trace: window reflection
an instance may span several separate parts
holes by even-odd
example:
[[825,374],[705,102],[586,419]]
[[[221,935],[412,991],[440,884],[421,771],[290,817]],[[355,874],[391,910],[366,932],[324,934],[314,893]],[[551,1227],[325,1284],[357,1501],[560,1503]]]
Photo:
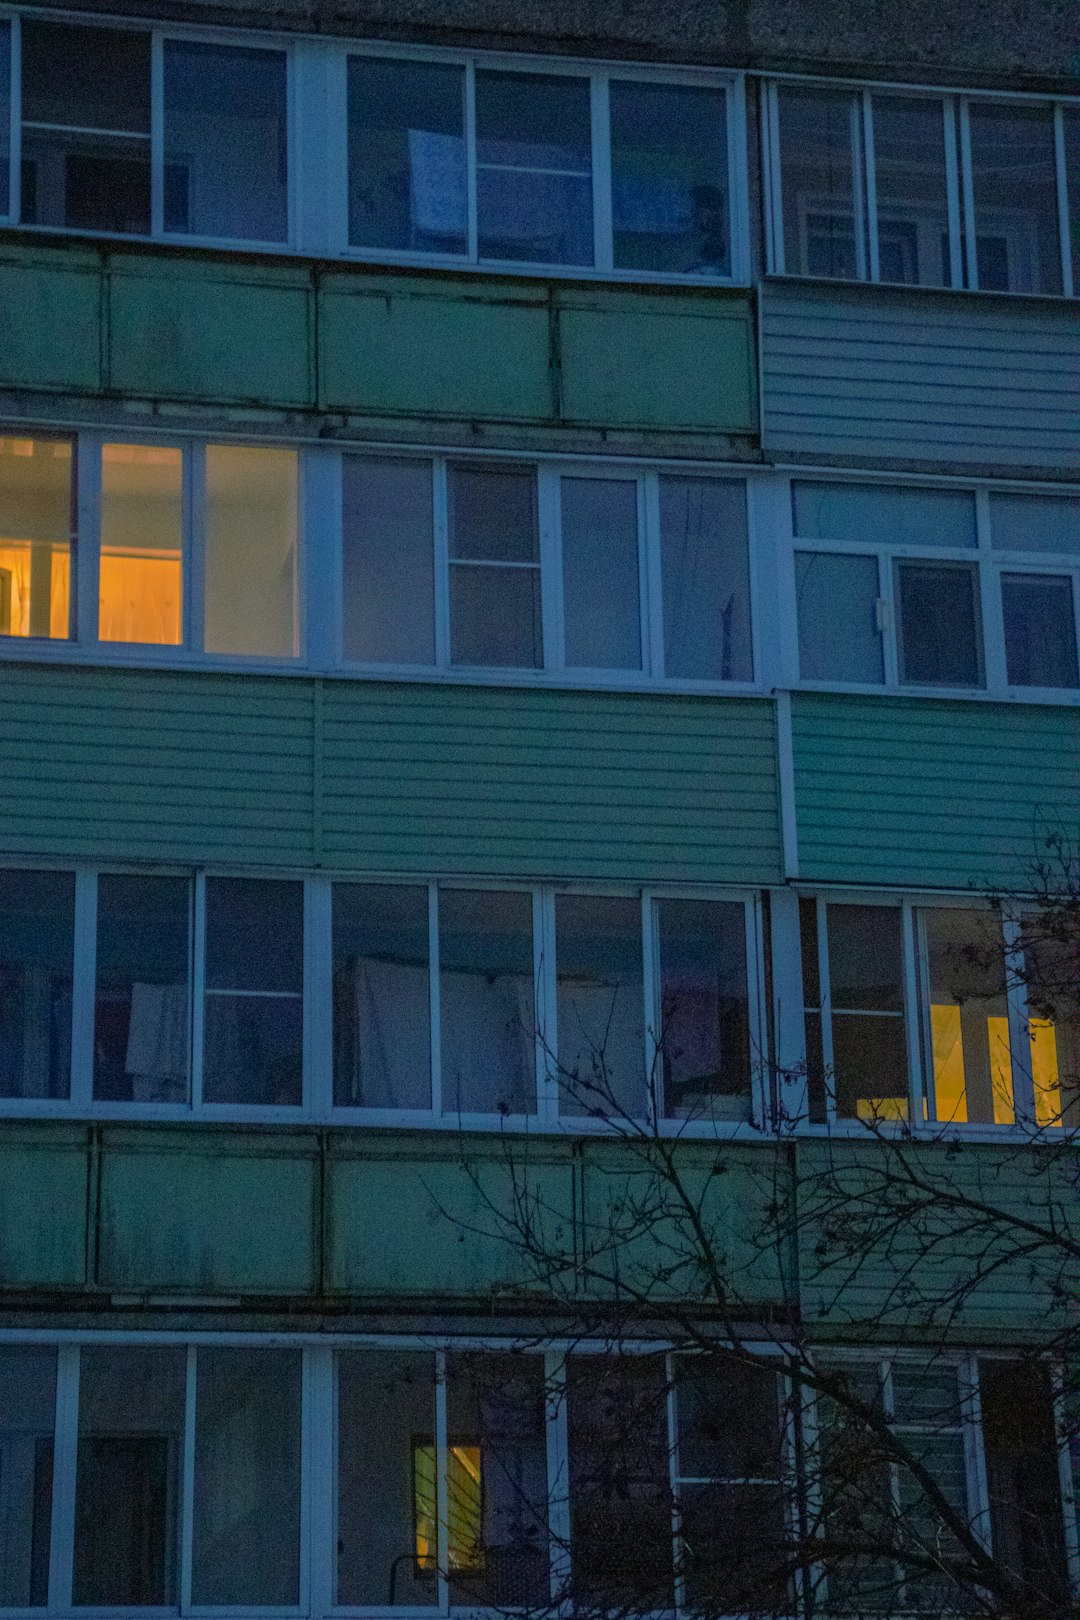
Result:
[[615,266],[669,273],[731,275],[727,181],[726,99],[725,90],[614,80],[610,84],[612,191]]
[[780,157],[783,177],[783,215],[784,261],[787,273],[849,279],[862,274],[862,262],[856,235],[852,152],[855,135],[856,105],[850,93],[796,89],[784,84],[779,90]]
[[711,680],[750,680],[752,676],[749,575],[745,482],[663,476],[659,480],[662,584],[664,615],[664,665],[667,676]]
[[879,271],[882,281],[937,287],[950,286],[952,277],[945,157],[943,105],[939,99],[874,96],[872,104],[877,211]]
[[978,282],[979,289],[1027,293],[1061,293],[1062,285],[1053,109],[997,105],[972,99],[969,108]]
[[351,56],[348,68],[349,181],[349,240],[353,245],[421,252],[464,254],[467,246],[467,186],[464,126],[465,70],[457,66]]
[[178,645],[182,642],[183,455],[179,449],[116,444],[102,446],[98,636],[101,641]]

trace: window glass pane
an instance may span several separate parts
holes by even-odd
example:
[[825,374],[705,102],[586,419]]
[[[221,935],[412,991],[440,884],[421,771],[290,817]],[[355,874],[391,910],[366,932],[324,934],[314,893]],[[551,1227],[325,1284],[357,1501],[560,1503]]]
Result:
[[642,664],[639,589],[637,486],[633,481],[584,478],[561,479],[565,660],[568,667],[640,669]]
[[741,481],[661,477],[659,481],[665,672],[669,677],[714,680],[748,680],[753,679],[745,484]]
[[296,570],[297,566],[297,453],[289,450],[210,445],[206,450],[206,495],[205,644],[207,652],[289,657],[297,654]]
[[79,1407],[73,1596],[75,1604],[162,1605],[178,1602],[178,1540],[184,1437],[186,1354],[184,1348],[116,1346],[83,1348],[80,1353]]
[[973,565],[904,561],[896,562],[897,627],[900,679],[903,684],[977,687],[983,685],[979,609],[976,596],[976,573]]
[[270,1105],[299,1105],[302,1099],[303,993],[303,883],[297,882],[213,877],[206,882],[206,990],[204,1020],[203,1096],[207,1101]]
[[979,1362],[979,1389],[993,1555],[1026,1591],[1036,1595],[1049,1611],[1069,1612],[1069,1577],[1066,1557],[1058,1450],[1049,1369],[1029,1357],[1022,1361],[986,1358]]
[[661,983],[661,1027],[658,1033],[661,1057],[664,1113],[666,1117],[740,1119],[750,1117],[750,1048],[744,907],[740,903],[666,899],[657,902]]
[[610,85],[612,198],[615,267],[662,272],[726,276],[732,273],[728,193],[726,97],[723,89],[631,82],[613,78]]
[[70,1080],[74,906],[74,877],[72,873],[0,871],[0,1096],[23,1098],[59,1098],[68,1096]]
[[795,567],[800,673],[803,680],[823,680],[880,684],[884,679],[882,634],[878,628],[879,573],[877,557],[798,551],[795,555]]
[[94,1096],[98,1100],[183,1103],[188,1097],[189,1051],[189,950],[190,882],[183,878],[103,874],[98,878],[96,982],[94,1025]]
[[350,1350],[338,1356],[337,1565],[336,1603],[342,1605],[427,1607],[436,1603],[435,1402],[435,1368],[433,1354],[413,1351]]
[[448,1568],[451,1606],[549,1607],[550,1569],[547,1535],[547,1481],[544,1370],[541,1357],[473,1354],[448,1357],[447,1422]]
[[477,71],[476,78],[477,200],[480,258],[487,259],[582,265],[593,263],[590,82],[586,79],[557,75]]
[[930,1026],[937,1118],[944,1121],[982,1123],[1013,1123],[1014,1112],[1004,953],[1000,918],[994,913],[951,908],[928,908],[924,914],[929,982]]
[[352,55],[348,62],[349,242],[356,246],[433,253],[465,253],[467,245],[467,185],[464,128],[464,68],[442,64],[372,59]]
[[785,273],[829,277],[853,278],[859,274],[854,208],[852,152],[856,104],[851,94],[802,90],[783,85],[778,91]]
[[22,220],[27,223],[129,233],[150,232],[150,33],[26,20],[22,27],[22,150],[21,154]]
[[945,287],[952,283],[946,179],[943,107],[941,100],[873,95],[873,138],[876,178],[879,266],[881,280],[914,285]]
[[164,48],[164,213],[166,230],[183,234],[280,243],[288,237],[288,168],[286,54],[282,51],[184,41],[166,41]]
[[1012,685],[1069,688],[1078,686],[1077,648],[1072,580],[1067,576],[1007,575],[1001,581],[1008,680]]
[[543,661],[536,481],[535,470],[451,467],[448,474],[451,649],[452,663],[508,667],[540,667]]
[[333,891],[333,994],[334,1096],[335,1106],[429,1109],[431,1102],[428,889],[398,885],[335,884]]
[[979,98],[969,102],[972,178],[979,288],[997,291],[1059,293],[1062,289],[1055,150],[1052,109],[989,104]]
[[1040,1126],[1080,1125],[1080,939],[1061,927],[1058,916],[1052,911],[1044,917],[1037,913],[1023,920],[1023,984],[1026,995],[1029,1024],[1030,1065],[1035,1094],[1036,1120]]
[[1042,495],[1035,497],[1025,495],[990,493],[991,540],[995,548],[1080,556],[1080,500],[1075,497]]
[[973,492],[846,483],[794,482],[792,486],[795,535],[804,539],[913,546],[972,547],[976,545],[975,498]]
[[10,138],[11,94],[10,77],[11,55],[11,30],[9,21],[4,20],[0,22],[0,214],[8,214],[10,207]]
[[672,1609],[672,1511],[667,1424],[667,1386],[662,1358],[600,1354],[571,1357],[568,1368],[568,1420],[571,1580],[576,1607],[582,1612],[650,1613]]
[[561,1113],[575,1115],[643,1117],[646,1111],[644,1073],[643,982],[640,903],[637,899],[582,895],[560,895],[556,897],[558,1058]]
[[299,1601],[301,1355],[299,1351],[238,1348],[199,1348],[197,1364],[193,1545],[192,1554],[192,1603],[220,1605],[297,1605]]
[[532,912],[530,893],[443,890],[438,898],[443,1112],[531,1113],[535,1108],[535,1033]]
[[826,911],[832,1017],[834,1087],[837,1113],[841,1118],[888,1119],[908,1117],[908,1067],[903,1015],[904,1007],[901,937],[902,914],[899,907],[830,905]]
[[180,449],[114,444],[102,446],[98,637],[103,641],[179,645],[182,640],[182,573],[183,533],[182,487],[183,457]]
[[42,1607],[47,1603],[52,1508],[56,1351],[51,1348],[0,1347],[0,1451],[4,1475],[0,1498],[0,1605]]
[[75,529],[75,462],[72,441],[0,437],[0,635],[62,639],[69,638],[72,556]]
[[1074,106],[1064,108],[1064,127],[1068,204],[1072,250],[1073,285],[1075,293],[1080,293],[1080,109]]
[[365,661],[431,665],[434,661],[434,619],[432,473],[431,463],[344,456],[343,465],[343,647],[345,658]]

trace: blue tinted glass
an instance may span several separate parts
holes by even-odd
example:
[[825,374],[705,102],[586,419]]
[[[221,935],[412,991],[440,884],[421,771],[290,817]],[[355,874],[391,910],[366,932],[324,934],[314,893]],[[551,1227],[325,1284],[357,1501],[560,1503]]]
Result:
[[1080,499],[1070,497],[991,494],[991,537],[994,548],[1072,555],[1080,555]]
[[800,670],[803,680],[828,680],[879,685],[884,679],[882,636],[877,624],[876,609],[879,592],[877,557],[798,551],[795,558]]
[[973,564],[904,561],[896,564],[896,592],[898,607],[900,678],[902,683],[970,687],[981,686],[981,641],[975,594],[976,580]]
[[617,81],[611,83],[612,199],[615,266],[663,272],[728,275],[731,269],[727,185],[726,103],[723,89]]
[[590,87],[588,80],[554,75],[480,72],[476,74],[477,198],[480,258],[500,260],[587,265],[593,262]]
[[9,871],[0,873],[0,1096],[31,1098],[67,1097],[69,1091],[74,904],[74,878],[72,873]]
[[850,279],[860,274],[856,244],[853,169],[853,99],[850,93],[796,89],[785,85],[779,91],[779,133],[782,176],[784,261],[786,273]]
[[10,165],[9,161],[10,147],[10,24],[0,20],[0,214],[8,214],[10,203]]
[[146,1102],[185,1102],[188,1094],[189,1004],[188,996],[190,883],[186,878],[103,874],[98,880],[96,979],[94,1026],[94,1097],[99,1099]]
[[1062,278],[1053,109],[995,104],[974,98],[970,105],[971,173],[975,215],[978,284],[981,289],[1033,293],[1060,293]]
[[206,977],[203,1092],[206,1101],[269,1105],[296,1105],[301,1101],[303,1021],[303,885],[297,882],[251,879],[211,878],[206,884]]
[[348,66],[349,240],[353,245],[424,252],[464,254],[467,236],[467,185],[464,130],[464,68],[449,65],[351,57]]
[[181,234],[279,243],[287,238],[287,191],[288,179],[286,55],[281,51],[170,41],[164,47],[165,228]]
[[1072,583],[1068,576],[1022,575],[1003,575],[1002,596],[1008,679],[1011,685],[1058,688],[1075,688],[1078,683],[1077,648]]
[[857,484],[796,482],[792,485],[795,531],[798,538],[916,546],[973,547],[976,543],[975,500],[972,492]]

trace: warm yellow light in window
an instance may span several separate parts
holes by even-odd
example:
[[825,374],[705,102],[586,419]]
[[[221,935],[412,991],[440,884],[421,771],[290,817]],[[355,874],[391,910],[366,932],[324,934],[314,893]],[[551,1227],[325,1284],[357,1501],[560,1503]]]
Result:
[[182,605],[182,570],[179,553],[134,553],[103,549],[100,561],[99,592],[99,638],[103,641],[179,645],[181,641]]
[[102,449],[102,489],[98,632],[101,641],[179,646],[183,638],[182,497],[183,457],[178,448],[107,443]]
[[66,542],[8,539],[0,539],[0,634],[21,637],[37,636],[52,639],[66,639],[69,635],[70,593],[70,547]]
[[879,1097],[877,1098],[858,1098],[856,1104],[856,1111],[858,1119],[878,1122],[906,1120],[908,1116],[908,1100],[900,1097]]
[[[483,1511],[480,1446],[454,1445],[449,1448],[447,1456],[447,1556],[449,1572],[477,1572],[483,1568],[482,1526]],[[417,1568],[420,1572],[433,1573],[437,1570],[437,1479],[436,1448],[426,1441],[414,1444],[414,1502]]]
[[1052,1020],[1045,1018],[1031,1018],[1029,1025],[1032,1071],[1037,1126],[1062,1126],[1062,1110],[1056,1028]]
[[1015,1122],[1009,1029],[1007,1016],[995,1015],[987,1018],[990,1062],[990,1073],[995,1124],[1011,1124]]
[[958,1123],[967,1123],[966,1083],[961,1028],[960,1007],[947,1004],[931,1004],[931,1027],[937,1120]]

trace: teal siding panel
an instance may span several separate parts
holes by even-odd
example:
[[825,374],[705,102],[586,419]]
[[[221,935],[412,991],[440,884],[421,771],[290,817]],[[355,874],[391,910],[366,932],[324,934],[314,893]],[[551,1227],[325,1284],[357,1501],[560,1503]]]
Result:
[[98,255],[92,251],[6,248],[0,250],[0,385],[10,387],[91,391],[101,386],[101,290]]
[[63,1289],[81,1287],[85,1281],[88,1179],[87,1129],[76,1124],[35,1124],[5,1120],[0,1145],[0,1290],[18,1288]]
[[114,390],[153,398],[214,399],[226,402],[298,407],[314,405],[313,298],[308,270],[262,267],[256,270],[229,263],[175,261],[168,265],[131,259],[114,266],[109,274],[110,378]]
[[629,292],[565,292],[558,294],[563,414],[567,420],[613,426],[748,433],[757,432],[756,363],[750,307],[746,294],[710,294],[692,298],[633,290]]
[[765,447],[835,458],[897,459],[987,467],[1023,467],[1059,470],[1080,467],[1080,317],[1069,303],[985,298],[955,293],[905,293],[896,288],[826,286],[776,280],[763,285],[761,311]]
[[311,683],[282,679],[7,665],[0,667],[0,742],[6,766],[0,784],[0,851],[25,855],[308,866],[312,859],[313,728]]
[[323,843],[327,863],[346,868],[422,871],[454,869],[487,875],[762,881],[778,875],[779,853],[773,705],[768,700],[695,698],[456,687],[384,687],[328,682],[324,696]]
[[275,1130],[212,1129],[189,1127],[129,1130],[105,1128],[102,1133],[97,1283],[101,1286],[127,1291],[162,1290],[214,1294],[298,1295],[315,1291],[318,1281],[318,1148],[316,1138]]
[[959,887],[1024,887],[1045,838],[1056,830],[1075,831],[1080,808],[1080,711],[1071,708],[885,697],[795,694],[792,705],[797,827],[801,876],[811,879]]

